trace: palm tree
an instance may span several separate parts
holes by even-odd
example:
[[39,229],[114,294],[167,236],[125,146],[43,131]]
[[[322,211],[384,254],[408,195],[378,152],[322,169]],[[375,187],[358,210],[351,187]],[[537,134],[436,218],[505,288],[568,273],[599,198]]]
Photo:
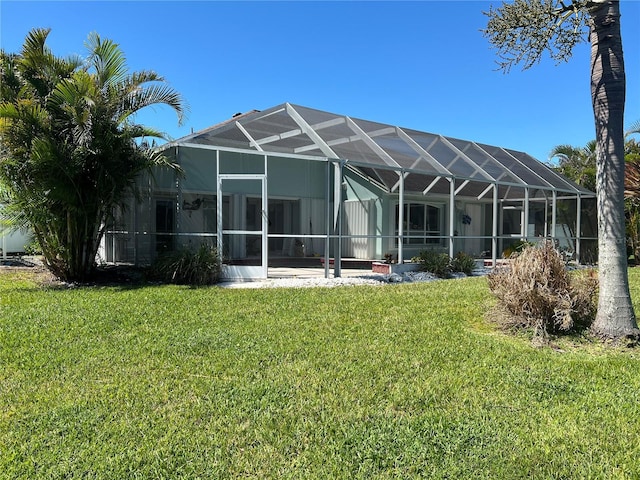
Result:
[[559,145],[554,148],[549,155],[550,159],[556,158],[559,160],[557,165],[552,167],[554,170],[572,180],[578,184],[592,191],[596,190],[596,142],[594,140],[587,143],[586,147],[574,147],[570,145]]
[[0,110],[0,136],[2,143],[0,154],[0,180],[5,186],[8,208],[21,223],[30,226],[43,252],[47,266],[57,276],[65,280],[85,280],[93,272],[97,251],[105,229],[115,209],[133,189],[138,175],[158,165],[174,166],[168,160],[149,147],[146,139],[150,137],[165,138],[162,133],[134,122],[135,114],[143,108],[154,105],[166,105],[173,109],[181,120],[185,109],[181,96],[166,84],[163,78],[151,71],[129,73],[124,55],[117,44],[94,33],[89,36],[86,44],[89,54],[86,59],[56,57],[47,46],[48,29],[34,29],[29,33],[19,54],[0,53],[2,82]]
[[625,191],[624,191],[627,222],[627,234],[636,265],[640,262],[640,144],[634,139],[629,137],[635,134],[640,134],[640,122],[635,122],[627,131],[625,135],[626,139],[625,146]]
[[486,13],[489,18],[484,34],[498,50],[500,68],[507,72],[512,65],[520,63],[527,69],[538,63],[545,51],[557,62],[569,60],[575,46],[583,41],[587,31],[591,48],[590,79],[596,138],[596,182],[598,225],[598,256],[600,292],[597,315],[592,327],[594,334],[607,338],[618,338],[628,336],[640,336],[631,300],[628,281],[624,205],[624,133],[623,124],[626,82],[620,23],[620,0],[512,0]]
[[624,112],[626,83],[620,27],[619,1],[599,2],[590,13],[593,27],[590,31],[591,51],[591,91],[596,131],[597,155],[596,163],[597,171],[596,183],[599,239],[599,294],[598,311],[591,329],[597,334],[604,337],[638,336],[638,329],[629,291],[624,207]]
[[[634,122],[625,133],[625,168],[624,193],[627,236],[636,264],[640,258],[640,144],[629,136],[640,133],[640,122]],[[593,191],[596,187],[596,143],[593,139],[583,147],[576,147],[565,144],[554,147],[549,156],[550,160],[554,158],[560,159],[556,166],[550,163],[550,167],[580,185]]]

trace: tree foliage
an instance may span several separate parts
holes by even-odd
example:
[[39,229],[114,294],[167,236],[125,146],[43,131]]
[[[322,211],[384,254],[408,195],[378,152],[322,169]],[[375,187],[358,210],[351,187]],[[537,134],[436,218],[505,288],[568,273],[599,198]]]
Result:
[[498,64],[501,70],[508,72],[514,64],[522,64],[525,70],[539,63],[545,52],[556,62],[566,61],[571,57],[573,49],[576,45],[585,41],[588,28],[588,14],[586,10],[591,1],[571,1],[567,6],[561,0],[516,0],[509,3],[504,3],[498,8],[492,8],[486,14],[489,18],[484,34],[498,51]]
[[173,109],[181,120],[185,111],[183,98],[153,71],[129,72],[124,54],[116,43],[92,32],[86,42],[88,57],[57,57],[46,45],[49,29],[34,29],[27,36],[19,54],[0,52],[1,79],[0,128],[0,182],[7,211],[22,225],[30,226],[42,249],[46,263],[54,274],[65,280],[84,280],[92,273],[99,244],[114,210],[133,189],[137,175],[157,165],[174,166],[149,145],[149,138],[165,138],[161,132],[135,123],[135,114],[147,106],[165,105]]
[[[624,193],[627,224],[627,235],[629,244],[636,264],[640,263],[640,143],[633,138],[628,138],[625,144],[625,160],[626,164],[625,173],[625,189]],[[627,137],[636,134],[640,134],[640,122],[636,122],[627,133]]]
[[552,168],[558,172],[582,186],[592,191],[596,191],[596,141],[589,141],[585,147],[574,147],[570,145],[559,145],[555,147],[550,154],[550,158],[556,158],[559,160],[557,165]]

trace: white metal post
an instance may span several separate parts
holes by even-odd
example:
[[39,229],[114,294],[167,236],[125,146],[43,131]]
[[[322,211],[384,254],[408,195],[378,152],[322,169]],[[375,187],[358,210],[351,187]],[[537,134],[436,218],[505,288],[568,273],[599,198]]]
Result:
[[268,202],[267,167],[268,165],[267,156],[265,153],[264,158],[264,176],[262,180],[262,247],[262,265],[264,278],[268,278],[268,225],[269,221],[268,216]]
[[334,277],[341,277],[341,258],[342,236],[342,189],[343,167],[343,162],[341,161],[335,166],[334,175],[334,227],[337,232],[337,238],[334,257]]
[[455,219],[455,180],[452,176],[450,179],[449,177],[450,187],[450,194],[449,217],[449,255],[452,259],[454,255],[454,245],[455,227],[454,223]]
[[529,200],[530,200],[529,196],[530,192],[529,193],[529,188],[525,188],[524,207],[522,218],[523,225],[521,226],[522,236],[521,234],[523,240],[528,241],[528,236],[529,214]]
[[498,238],[498,185],[494,183],[493,188],[493,207],[492,230],[492,266],[495,267],[497,262]]
[[555,243],[556,238],[556,234],[557,212],[557,194],[556,190],[553,190],[552,195],[552,219],[551,232],[551,236]]
[[220,151],[216,149],[216,161],[217,185],[216,189],[217,211],[217,248],[219,257],[223,259],[223,205],[222,184],[222,180],[220,174]]
[[[174,249],[178,249],[182,248],[181,241],[181,237],[182,227],[181,222],[183,196],[182,187],[182,183],[180,179],[180,176],[174,173],[176,180],[177,192],[176,201],[175,220],[175,224],[176,244],[174,244]],[[179,147],[176,147],[176,163],[181,166]]]
[[137,246],[138,248],[138,233],[139,227],[138,210],[138,206],[134,199],[133,204],[133,213],[134,217],[133,234],[133,261],[134,265],[138,266]]
[[332,218],[330,197],[331,199],[331,187],[330,183],[331,173],[331,163],[327,158],[326,178],[325,176],[326,188],[325,194],[326,208],[326,235],[324,256],[325,260],[324,268],[325,272],[325,278],[330,278],[330,252],[331,232]]
[[545,195],[545,201],[544,220],[544,238],[546,239],[548,236],[548,198],[546,194]]
[[578,192],[576,200],[577,200],[576,225],[576,233],[575,252],[576,262],[580,265],[580,258],[581,236],[581,196]]
[[399,200],[398,225],[398,263],[401,264],[404,262],[403,243],[404,239],[404,184],[404,171],[401,171],[400,179],[399,192]]

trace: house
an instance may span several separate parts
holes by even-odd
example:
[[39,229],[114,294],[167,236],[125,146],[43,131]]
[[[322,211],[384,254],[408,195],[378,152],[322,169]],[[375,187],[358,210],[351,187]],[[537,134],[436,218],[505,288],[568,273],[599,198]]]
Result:
[[0,249],[2,258],[7,258],[8,255],[23,254],[25,253],[26,247],[32,240],[31,234],[27,231],[22,229],[14,231],[7,229],[0,229]]
[[345,116],[287,103],[266,110],[237,115],[228,121],[164,145],[161,149],[183,168],[184,176],[163,170],[140,179],[139,187],[145,190],[143,202],[133,202],[116,216],[116,221],[106,235],[101,255],[108,262],[150,263],[160,253],[178,248],[194,248],[206,242],[223,252],[225,276],[232,278],[266,278],[272,265],[318,265],[324,259],[325,273],[340,276],[341,265],[348,260],[369,260],[393,257],[396,262],[406,261],[423,249],[433,249],[453,255],[461,251],[493,263],[516,241],[551,238],[576,261],[590,261],[596,254],[595,194],[575,184],[523,152]]
[[27,247],[32,241],[33,237],[32,232],[24,228],[18,229],[11,228],[11,223],[8,217],[4,216],[2,212],[4,205],[0,205],[0,257],[6,259],[8,255],[24,254]]

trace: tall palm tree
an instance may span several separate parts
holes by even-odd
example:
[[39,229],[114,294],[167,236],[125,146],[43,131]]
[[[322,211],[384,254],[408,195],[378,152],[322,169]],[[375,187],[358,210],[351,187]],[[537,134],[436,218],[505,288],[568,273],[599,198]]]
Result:
[[640,336],[631,300],[628,281],[624,205],[624,133],[623,124],[626,82],[620,23],[620,0],[514,0],[503,2],[501,6],[486,13],[489,18],[484,34],[498,50],[500,67],[505,71],[518,62],[528,68],[539,62],[545,52],[558,62],[570,59],[574,47],[583,41],[586,32],[591,46],[590,79],[596,138],[596,182],[598,225],[598,256],[600,292],[597,315],[592,327],[593,332],[601,337],[616,338],[628,336]]
[[629,291],[624,206],[624,114],[626,82],[620,25],[620,11],[619,1],[599,2],[590,11],[592,29],[589,34],[591,46],[591,92],[596,131],[597,154],[596,164],[597,168],[596,186],[598,219],[599,275],[600,291],[597,314],[591,329],[597,334],[606,337],[618,337],[626,335],[638,336],[638,329]]
[[42,249],[47,265],[55,275],[66,280],[85,280],[92,273],[99,244],[114,210],[132,190],[137,176],[157,165],[173,166],[168,160],[150,148],[145,140],[150,137],[165,138],[162,133],[134,122],[135,114],[144,108],[154,105],[167,105],[176,112],[180,122],[185,109],[182,97],[154,72],[146,71],[129,73],[124,55],[117,44],[94,33],[89,36],[86,45],[89,54],[86,59],[56,57],[47,46],[48,29],[34,29],[29,33],[19,54],[0,53],[2,82],[0,110],[0,136],[2,143],[0,154],[0,181],[4,184],[9,207],[15,216],[31,227]]

